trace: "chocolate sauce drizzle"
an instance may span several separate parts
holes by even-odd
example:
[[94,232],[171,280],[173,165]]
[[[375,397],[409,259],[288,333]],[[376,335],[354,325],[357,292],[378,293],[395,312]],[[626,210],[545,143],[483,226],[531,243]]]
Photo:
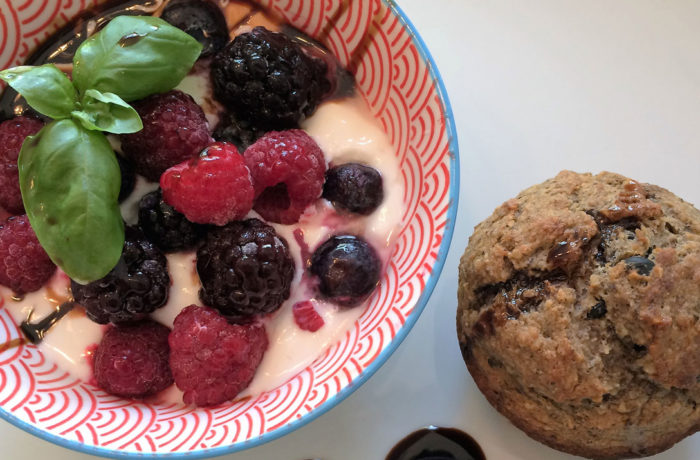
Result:
[[387,455],[386,460],[485,460],[485,456],[478,443],[469,435],[459,429],[430,426],[412,433],[398,443]]
[[54,311],[34,324],[30,322],[33,313],[33,309],[29,314],[27,319],[20,324],[20,329],[28,340],[33,344],[37,344],[41,342],[48,331],[53,325],[71,311],[72,311],[76,304],[72,301],[68,301],[56,307]]

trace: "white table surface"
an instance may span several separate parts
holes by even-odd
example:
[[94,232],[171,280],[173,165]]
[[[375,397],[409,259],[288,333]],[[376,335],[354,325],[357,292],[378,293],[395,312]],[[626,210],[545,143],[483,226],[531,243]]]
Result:
[[[564,460],[576,458],[556,452],[528,438],[492,409],[476,388],[463,363],[454,331],[458,261],[475,224],[489,215],[495,207],[525,187],[555,175],[560,170],[593,171],[609,170],[668,188],[690,202],[700,203],[700,2],[692,0],[509,0],[398,0],[422,35],[442,72],[455,115],[460,144],[461,182],[459,210],[451,250],[436,288],[424,312],[405,342],[372,379],[336,408],[289,435],[261,447],[224,457],[245,460],[300,460],[308,457],[329,460],[382,459],[396,442],[411,431],[429,424],[464,429],[478,440],[489,460],[528,459]],[[56,447],[0,420],[0,458],[4,460],[85,460],[93,457]],[[690,460],[700,458],[700,434],[696,434],[654,459]]]

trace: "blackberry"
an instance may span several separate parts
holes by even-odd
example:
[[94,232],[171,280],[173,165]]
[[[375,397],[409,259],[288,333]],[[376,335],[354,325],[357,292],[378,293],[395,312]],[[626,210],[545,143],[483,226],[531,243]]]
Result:
[[330,168],[327,172],[322,196],[333,203],[335,207],[363,215],[371,214],[381,203],[383,199],[383,184],[381,175],[376,169],[357,163],[348,163]]
[[92,321],[102,324],[111,322],[116,324],[134,322],[145,318],[152,312],[167,302],[170,280],[167,269],[167,260],[161,251],[144,237],[137,228],[127,227],[123,253],[116,267],[102,279],[83,285],[71,281],[71,288],[75,301],[84,307],[88,316]]
[[222,115],[218,124],[213,134],[213,136],[216,141],[232,143],[238,148],[240,152],[244,152],[250,145],[254,143],[267,132],[267,130],[257,127],[246,120],[239,120],[233,113],[227,112]]
[[374,249],[365,241],[358,237],[350,235],[333,236],[321,245],[313,254],[310,269],[311,273],[317,277],[319,281],[318,287],[321,294],[325,297],[342,306],[354,306],[362,302],[374,289],[378,283],[381,267],[381,263]]
[[257,219],[251,219],[243,221],[235,221],[223,227],[218,227],[210,231],[205,242],[197,251],[197,269],[202,285],[200,292],[200,298],[204,304],[216,308],[231,321],[242,320],[253,315],[269,313],[277,310],[290,294],[290,286],[294,273],[294,264],[290,256],[286,241],[278,235],[272,227]]
[[139,202],[138,223],[146,238],[165,252],[174,252],[195,247],[202,238],[206,230],[205,226],[191,222],[182,214],[177,211],[163,200],[161,188],[143,196]]
[[263,27],[256,27],[251,32],[239,35],[213,58],[211,70],[215,96],[241,119],[244,119],[260,127],[279,130],[296,127],[300,120],[314,112],[324,95],[329,91],[331,86],[327,76],[327,64],[321,59],[315,58],[306,54],[299,43],[282,34],[269,31]]
[[133,192],[136,180],[134,168],[130,161],[123,156],[116,153],[116,157],[119,165],[121,177],[121,185],[118,200],[121,203]]
[[225,18],[220,8],[210,0],[175,0],[170,2],[161,14],[161,19],[182,30],[197,40],[203,47],[200,57],[206,57],[212,55],[224,47],[229,42],[229,33]]

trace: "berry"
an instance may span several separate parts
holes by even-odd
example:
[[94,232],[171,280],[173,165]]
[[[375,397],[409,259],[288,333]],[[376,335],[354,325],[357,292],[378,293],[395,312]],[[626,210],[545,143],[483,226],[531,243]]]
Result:
[[170,167],[194,157],[212,141],[205,116],[202,110],[189,95],[177,90],[165,93],[153,95],[132,104],[142,119],[144,128],[137,133],[121,135],[122,149],[126,156],[133,162],[136,172],[155,182],[159,180],[162,173]]
[[176,27],[186,32],[198,41],[203,47],[200,57],[207,57],[221,50],[229,41],[229,33],[226,21],[220,8],[209,0],[176,0],[169,3],[162,13],[161,18]]
[[22,145],[26,137],[36,134],[43,126],[42,122],[33,118],[21,116],[0,123],[0,206],[10,213],[19,215],[25,213],[20,190],[17,161]]
[[230,221],[243,218],[252,208],[254,192],[250,173],[242,157],[231,143],[214,143],[207,148],[197,157],[168,169],[162,176],[160,182],[165,201],[187,217],[192,222],[207,224],[224,225]]
[[121,155],[117,154],[116,157],[119,165],[121,178],[121,185],[118,200],[121,203],[133,192],[136,180],[134,168],[130,161]]
[[249,385],[268,345],[267,335],[263,325],[254,323],[244,325],[230,324],[215,309],[190,305],[181,311],[175,319],[172,333],[169,338],[171,351],[170,364],[177,387],[184,392],[183,399],[185,403],[201,406],[217,405],[232,399]]
[[643,276],[649,276],[654,268],[655,264],[654,262],[645,257],[639,256],[631,256],[624,260],[625,264],[628,269],[633,269],[639,274]]
[[328,169],[326,176],[326,181],[323,188],[323,198],[332,202],[335,207],[363,215],[369,215],[381,204],[383,197],[382,177],[376,169],[357,163],[348,163]]
[[342,306],[353,306],[362,302],[374,289],[379,281],[381,263],[374,249],[366,242],[358,237],[349,235],[334,236],[322,244],[313,254],[310,269],[311,273],[319,278],[319,291],[325,297]]
[[222,115],[213,135],[214,139],[218,141],[232,143],[241,151],[245,151],[248,147],[264,135],[267,130],[261,129],[253,125],[249,122],[245,120],[239,120],[234,114],[227,112]]
[[139,202],[138,219],[138,224],[146,237],[163,251],[167,253],[193,248],[202,238],[206,230],[204,226],[190,222],[185,217],[162,199],[162,191],[158,189],[143,196]]
[[295,126],[305,117],[313,113],[324,95],[330,90],[330,83],[326,77],[327,65],[323,60],[307,55],[299,44],[283,34],[272,32],[262,27],[255,27],[251,32],[239,35],[213,58],[211,70],[215,96],[241,119],[245,119],[258,126],[274,129],[290,128]]
[[162,252],[144,237],[137,229],[128,227],[122,256],[114,269],[103,278],[85,285],[71,281],[71,287],[75,301],[84,307],[88,316],[92,321],[102,324],[110,322],[116,324],[134,322],[144,319],[152,312],[166,303],[170,285],[166,259]]
[[286,241],[278,235],[272,227],[256,219],[232,222],[228,226],[212,229],[208,234],[205,242],[197,251],[197,269],[202,285],[200,292],[200,298],[204,304],[216,308],[231,320],[239,320],[253,315],[269,313],[277,310],[290,295],[290,286],[294,273],[294,264],[290,256]]
[[18,294],[22,294],[38,290],[50,279],[54,272],[56,267],[40,244],[32,228],[26,215],[9,217],[6,222],[0,225],[0,284],[8,287]]
[[292,309],[295,322],[300,329],[312,332],[315,332],[322,327],[325,323],[323,319],[315,309],[312,302],[308,300],[305,300],[294,304]]
[[278,132],[269,132],[248,148],[244,153],[245,161],[251,173],[256,197],[254,208],[265,220],[285,224],[292,224],[298,221],[305,208],[321,196],[326,168],[325,158],[320,148],[312,138],[301,129]]
[[146,321],[132,325],[112,326],[108,328],[94,354],[93,363],[94,376],[98,386],[109,393],[118,396],[132,398],[139,398],[155,394],[172,385],[173,379],[169,364],[169,348],[168,339],[170,331],[167,327],[152,321]]

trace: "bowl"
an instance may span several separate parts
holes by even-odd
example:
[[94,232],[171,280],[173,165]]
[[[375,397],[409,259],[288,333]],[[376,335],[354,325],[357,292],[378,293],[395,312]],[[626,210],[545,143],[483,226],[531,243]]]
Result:
[[[257,3],[282,15],[291,24],[320,41],[355,75],[357,87],[388,135],[399,161],[405,193],[405,209],[401,229],[379,289],[373,294],[365,311],[341,341],[322,351],[314,362],[278,388],[254,397],[211,408],[196,408],[182,404],[156,405],[114,397],[90,384],[73,378],[44,357],[37,347],[21,342],[22,336],[6,309],[0,306],[0,417],[22,429],[61,446],[96,455],[118,458],[178,457],[199,458],[226,454],[259,445],[284,435],[318,417],[342,401],[376,372],[405,338],[423,310],[440,274],[452,235],[458,198],[458,147],[451,110],[438,70],[417,31],[394,2],[379,0],[265,0]],[[22,1],[0,3],[0,22],[5,33],[0,36],[0,70],[23,63],[38,45],[91,3],[84,0],[69,2]]]

